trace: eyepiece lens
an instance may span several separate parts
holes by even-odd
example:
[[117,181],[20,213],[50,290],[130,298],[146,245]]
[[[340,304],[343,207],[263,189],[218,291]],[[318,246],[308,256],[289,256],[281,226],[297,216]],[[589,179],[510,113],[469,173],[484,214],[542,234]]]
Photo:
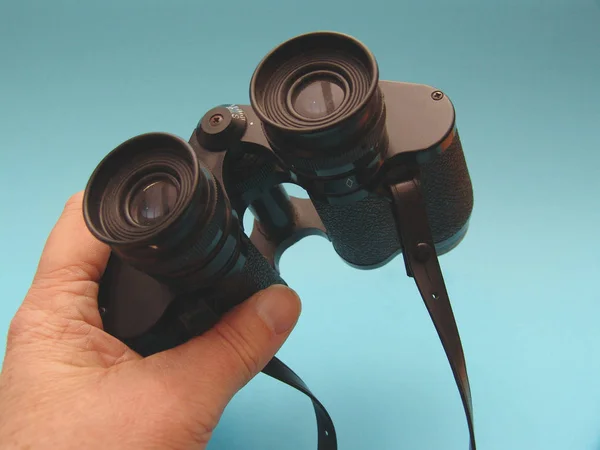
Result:
[[129,209],[129,213],[134,222],[142,226],[152,226],[163,220],[174,210],[178,196],[178,189],[173,180],[165,179],[156,180],[143,182],[134,192],[131,198]]
[[328,116],[336,111],[342,104],[345,97],[345,93],[342,87],[333,81],[328,79],[314,79],[301,83],[292,93],[292,104],[295,111],[300,115],[308,119],[320,119]]

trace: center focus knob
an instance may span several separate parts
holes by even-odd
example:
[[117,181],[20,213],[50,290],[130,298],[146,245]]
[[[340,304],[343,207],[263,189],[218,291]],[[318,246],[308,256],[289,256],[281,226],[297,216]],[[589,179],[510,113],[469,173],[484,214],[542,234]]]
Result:
[[217,151],[223,151],[234,145],[241,139],[245,132],[247,124],[246,116],[241,108],[236,105],[224,105],[212,109],[205,114],[199,123],[196,132],[199,143],[208,150]]

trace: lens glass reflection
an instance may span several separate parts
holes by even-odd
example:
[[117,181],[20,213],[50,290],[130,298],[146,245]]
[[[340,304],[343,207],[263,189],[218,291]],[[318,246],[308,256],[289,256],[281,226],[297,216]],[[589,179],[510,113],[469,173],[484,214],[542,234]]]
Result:
[[339,108],[343,101],[345,96],[344,91],[339,85],[329,80],[315,80],[300,86],[298,90],[293,95],[292,100],[292,104],[296,112],[303,117],[310,119],[321,119],[333,113]]
[[174,208],[177,200],[178,190],[176,186],[167,180],[159,180],[143,186],[135,192],[131,198],[130,207],[129,205],[131,218],[138,224],[142,226],[152,226],[166,218]]

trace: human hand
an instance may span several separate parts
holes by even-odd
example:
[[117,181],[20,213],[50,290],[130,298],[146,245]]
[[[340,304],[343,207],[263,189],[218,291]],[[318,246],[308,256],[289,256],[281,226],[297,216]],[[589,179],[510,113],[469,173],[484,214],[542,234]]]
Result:
[[82,197],[81,192],[69,201],[49,237],[41,257],[35,277],[24,301],[11,323],[0,381],[0,441],[3,449],[124,449],[204,449],[227,404],[240,389],[267,364],[288,337],[300,314],[300,301],[292,291],[282,286],[275,286],[257,294],[226,315],[213,329],[177,348],[144,358],[104,331],[97,306],[98,282],[105,268],[110,251],[90,234],[84,223],[81,209]]

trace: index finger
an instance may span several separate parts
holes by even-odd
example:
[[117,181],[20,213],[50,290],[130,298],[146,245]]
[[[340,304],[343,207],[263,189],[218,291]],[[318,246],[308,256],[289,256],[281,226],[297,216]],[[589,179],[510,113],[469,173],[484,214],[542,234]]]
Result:
[[61,215],[48,238],[41,256],[36,275],[37,278],[51,277],[61,282],[82,281],[98,282],[104,272],[110,252],[109,247],[97,240],[90,232],[84,222],[82,208],[83,192],[79,192],[68,200]]
[[79,192],[70,198],[66,204],[62,213],[47,240],[42,253],[30,292],[24,303],[28,303],[41,309],[49,309],[53,311],[73,304],[82,306],[91,303],[93,307],[97,309],[97,295],[98,283],[105,270],[110,253],[110,248],[96,239],[90,232],[85,224],[82,210],[83,192]]

